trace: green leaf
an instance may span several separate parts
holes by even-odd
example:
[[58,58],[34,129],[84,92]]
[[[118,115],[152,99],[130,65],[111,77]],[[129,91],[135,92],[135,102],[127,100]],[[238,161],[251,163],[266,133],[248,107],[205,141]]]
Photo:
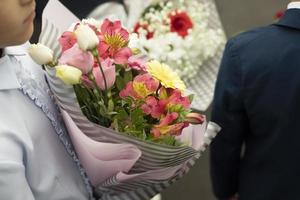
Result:
[[194,98],[194,96],[196,95],[192,94],[188,96],[190,102],[193,102]]
[[108,112],[113,112],[114,110],[114,103],[112,99],[109,99],[108,104]]
[[127,71],[125,71],[124,76],[124,81],[126,84],[131,81],[133,80],[133,75],[131,70]]
[[119,91],[123,90],[125,87],[125,83],[122,77],[118,76],[116,80],[116,86]]

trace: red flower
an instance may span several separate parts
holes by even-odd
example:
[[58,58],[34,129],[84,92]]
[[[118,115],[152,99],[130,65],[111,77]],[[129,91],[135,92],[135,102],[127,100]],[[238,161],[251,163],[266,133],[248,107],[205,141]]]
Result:
[[187,13],[185,12],[175,12],[175,14],[170,14],[171,26],[171,32],[175,32],[179,35],[183,37],[183,38],[188,35],[188,30],[192,28],[193,28],[193,23],[191,19]]
[[139,34],[139,30],[142,29],[146,31],[147,33],[146,38],[149,39],[153,38],[154,34],[154,32],[150,32],[148,28],[148,25],[147,24],[143,24],[137,23],[134,28],[134,32],[138,34]]
[[285,10],[281,10],[276,12],[275,19],[280,19],[284,16],[285,12]]

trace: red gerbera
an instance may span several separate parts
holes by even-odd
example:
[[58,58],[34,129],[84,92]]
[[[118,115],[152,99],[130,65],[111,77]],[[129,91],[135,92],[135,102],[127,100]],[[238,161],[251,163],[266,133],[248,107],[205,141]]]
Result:
[[185,12],[180,12],[176,11],[175,14],[171,13],[170,15],[171,25],[171,32],[175,32],[179,35],[183,37],[183,38],[188,35],[188,30],[192,28],[193,28],[193,23],[191,19],[187,13]]

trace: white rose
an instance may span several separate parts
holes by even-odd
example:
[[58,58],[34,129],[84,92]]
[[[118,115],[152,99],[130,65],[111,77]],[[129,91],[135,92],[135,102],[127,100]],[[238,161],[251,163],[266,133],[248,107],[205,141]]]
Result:
[[65,84],[72,85],[79,84],[82,74],[81,70],[78,69],[74,67],[66,65],[60,65],[55,67],[56,71],[56,76],[62,80]]
[[87,25],[82,24],[78,26],[74,33],[75,33],[77,40],[77,42],[80,48],[85,51],[89,50],[93,50],[98,45],[99,41],[98,37],[97,36],[93,30]]
[[31,57],[37,64],[42,65],[48,64],[52,62],[53,60],[53,51],[44,45],[39,43],[37,44],[33,44],[29,47],[28,52]]

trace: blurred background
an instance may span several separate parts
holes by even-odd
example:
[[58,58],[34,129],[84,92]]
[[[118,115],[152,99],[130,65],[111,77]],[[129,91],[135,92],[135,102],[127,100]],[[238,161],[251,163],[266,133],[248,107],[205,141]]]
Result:
[[[263,0],[265,1],[257,0],[215,0],[216,5],[227,37],[231,37],[239,33],[252,28],[276,22],[276,14],[277,12],[285,9],[289,1],[287,0]],[[162,200],[213,200],[215,199],[212,194],[209,172],[209,151],[206,151],[199,160],[194,168],[181,180],[162,193]],[[72,11],[80,18],[84,17],[93,6],[99,4],[99,2],[106,2],[108,1],[93,0],[89,0],[91,8],[85,7],[86,9]],[[72,10],[79,7],[73,2],[78,2],[80,1],[63,0],[59,0]],[[38,0],[37,15],[41,14],[41,10],[46,4],[48,0]],[[40,29],[40,22],[37,17],[36,24],[36,33],[33,35],[32,42],[37,41],[39,29]],[[209,120],[210,114],[210,107],[205,113]],[[87,5],[87,1],[82,1],[82,5]],[[115,2],[121,2],[120,0]]]

